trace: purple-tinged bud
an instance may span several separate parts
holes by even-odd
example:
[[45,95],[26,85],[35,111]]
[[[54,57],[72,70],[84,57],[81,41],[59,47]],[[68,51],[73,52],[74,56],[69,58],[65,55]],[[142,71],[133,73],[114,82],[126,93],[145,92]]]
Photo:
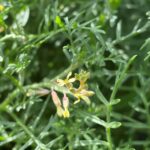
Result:
[[66,94],[64,94],[63,101],[63,105],[64,109],[68,108],[69,106],[69,100]]
[[61,102],[57,94],[53,89],[51,93],[52,99],[56,107],[60,107],[61,106]]
[[50,90],[46,89],[40,89],[35,92],[40,96],[44,96],[49,94],[50,92]]

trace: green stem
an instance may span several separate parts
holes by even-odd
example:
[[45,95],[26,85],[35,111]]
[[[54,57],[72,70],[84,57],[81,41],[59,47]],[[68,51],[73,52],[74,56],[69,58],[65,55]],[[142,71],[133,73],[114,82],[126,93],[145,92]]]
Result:
[[13,112],[7,111],[10,116],[19,124],[17,125],[21,125],[19,126],[23,128],[22,129],[26,132],[24,133],[27,133],[30,137],[41,150],[46,150],[47,149],[45,145],[38,140],[27,127],[25,124],[24,126],[24,124]]
[[73,150],[73,147],[71,142],[72,140],[72,135],[69,135],[67,136],[69,144],[68,147],[69,150]]
[[[111,131],[110,127],[106,127],[106,133],[107,141],[109,144],[109,148],[108,146],[109,150],[113,150],[112,141],[111,135]],[[110,115],[111,113],[111,107],[109,104],[107,107],[107,111],[106,118],[108,125],[110,123],[111,119]]]
[[[129,60],[127,64],[124,68],[122,72],[120,74],[116,79],[114,87],[110,97],[110,102],[114,99],[118,90],[126,75],[126,71],[127,71],[130,65],[136,57],[136,55],[134,56],[130,59]],[[112,128],[108,127],[106,129],[106,134],[107,140],[109,144],[109,150],[113,150],[113,146],[111,136],[111,129]],[[107,112],[106,117],[108,125],[111,121],[111,116],[110,116],[112,107],[109,103],[107,106]]]
[[121,37],[122,38],[118,40],[118,39],[113,41],[112,45],[115,45],[120,43],[131,38],[144,32],[150,27],[150,22],[147,22],[143,27],[137,30],[132,32],[129,34],[125,36]]
[[24,40],[25,38],[26,37],[22,35],[18,35],[11,33],[13,34],[8,34],[4,36],[4,37],[0,39],[0,42],[2,42],[6,40],[13,39],[19,39],[20,41],[20,39]]
[[118,78],[116,78],[115,84],[111,95],[110,100],[111,101],[115,98],[116,94],[124,79],[126,75],[126,71],[127,71],[130,65],[135,59],[137,56],[138,55],[133,55],[135,56],[131,57],[126,65]]
[[143,102],[146,112],[147,124],[150,125],[150,116],[149,113],[150,115],[149,107],[149,103],[145,95],[146,94],[140,91],[141,90],[136,89],[137,95],[138,93],[141,98]]

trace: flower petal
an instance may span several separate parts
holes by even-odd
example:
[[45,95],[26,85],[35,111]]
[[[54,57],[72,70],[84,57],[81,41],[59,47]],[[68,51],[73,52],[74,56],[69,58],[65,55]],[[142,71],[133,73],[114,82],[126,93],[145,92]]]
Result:
[[88,97],[94,95],[94,92],[93,91],[83,90],[85,89],[81,90],[80,94]]
[[80,99],[78,99],[73,103],[76,104],[80,102]]
[[75,78],[71,78],[68,80],[70,84],[71,83],[72,83],[76,81],[76,79]]
[[65,85],[65,81],[61,79],[57,79],[57,82],[60,86],[64,86]]
[[58,106],[57,109],[57,114],[60,118],[61,116],[62,118],[64,111],[61,106]]
[[81,96],[82,99],[89,105],[91,103],[89,98],[86,96]]
[[64,118],[69,118],[70,116],[70,114],[67,108],[64,112],[63,110],[63,114]]
[[67,79],[69,79],[72,74],[72,72],[69,72],[67,76]]

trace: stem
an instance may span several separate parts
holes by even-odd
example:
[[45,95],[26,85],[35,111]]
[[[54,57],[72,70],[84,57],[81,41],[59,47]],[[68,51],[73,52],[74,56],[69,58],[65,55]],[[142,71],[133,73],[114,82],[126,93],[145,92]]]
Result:
[[135,59],[137,56],[138,55],[133,55],[135,56],[131,57],[126,65],[120,75],[118,79],[117,77],[115,83],[110,99],[111,102],[114,98],[115,98],[116,94],[124,79],[126,75],[126,73],[130,65]]
[[150,22],[147,22],[144,26],[137,30],[132,32],[129,34],[125,36],[121,37],[122,38],[118,40],[114,40],[112,44],[113,45],[119,44],[119,43],[129,39],[144,32],[145,32],[148,27],[149,29],[150,23]]
[[72,140],[72,135],[69,136],[68,134],[68,138],[67,136],[69,144],[68,147],[69,150],[73,150],[73,147],[71,142]]
[[141,98],[143,102],[146,112],[146,114],[147,124],[150,125],[150,117],[149,113],[150,115],[149,107],[149,103],[144,93],[137,89],[136,88],[137,95],[138,93]]
[[36,144],[38,146],[43,150],[46,150],[47,149],[44,144],[39,141],[32,133],[26,126],[13,112],[7,111],[10,116],[19,124],[17,125],[21,125],[19,126],[23,128],[22,129],[26,132],[24,133],[27,133],[30,137]]
[[[120,76],[117,77],[115,83],[113,90],[110,97],[110,102],[114,99],[118,90],[124,79],[126,75],[126,71],[127,71],[130,65],[136,57],[136,55],[134,56],[130,59],[129,60],[127,64],[124,68],[122,72],[121,71]],[[109,150],[113,150],[113,146],[111,136],[111,129],[112,128],[108,127],[106,129],[106,134],[107,140],[109,144]],[[112,107],[109,103],[107,106],[107,110],[106,119],[108,124],[109,124],[111,120],[111,115],[110,117],[111,113],[111,108],[112,110],[111,106]]]
[[20,39],[24,40],[25,38],[26,37],[22,35],[18,35],[11,33],[13,34],[8,34],[4,36],[4,37],[0,39],[0,42],[2,42],[6,40],[13,39],[19,39],[20,41]]
[[[111,131],[110,127],[106,127],[106,134],[107,140],[109,144],[109,150],[113,150],[112,142],[111,135]],[[108,125],[110,123],[110,119],[112,118],[110,118],[111,110],[111,106],[109,105],[107,105],[107,111],[106,118]]]

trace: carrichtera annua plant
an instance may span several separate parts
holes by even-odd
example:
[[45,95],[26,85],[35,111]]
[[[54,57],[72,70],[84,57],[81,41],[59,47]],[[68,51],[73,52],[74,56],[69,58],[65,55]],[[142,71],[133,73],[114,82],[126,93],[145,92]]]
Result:
[[[88,79],[90,75],[89,72],[88,72],[81,70],[82,71],[78,74],[75,74],[72,78],[72,72],[70,72],[64,80],[60,79],[57,79],[57,82],[59,86],[62,86],[68,89],[69,91],[76,99],[74,103],[75,104],[80,102],[80,100],[84,100],[87,104],[90,104],[90,99],[88,98],[94,94],[94,92],[93,91],[89,91],[88,88],[87,79]],[[63,108],[61,102],[57,94],[53,89],[51,93],[53,101],[57,109],[57,113],[59,117],[63,116],[64,118],[68,118],[70,115],[68,108],[69,106],[69,100],[65,92],[64,95],[62,102],[63,104]],[[79,83],[79,85],[76,89],[75,85],[78,81]]]

